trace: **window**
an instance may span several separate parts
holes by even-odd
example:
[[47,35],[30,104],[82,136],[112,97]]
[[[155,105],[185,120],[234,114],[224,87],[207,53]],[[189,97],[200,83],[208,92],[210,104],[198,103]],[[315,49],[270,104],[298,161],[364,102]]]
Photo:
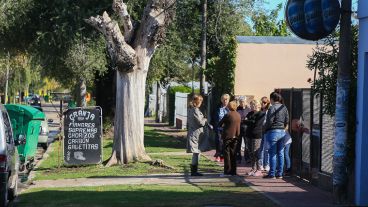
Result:
[[8,114],[6,112],[2,112],[2,114],[4,122],[5,134],[6,138],[6,142],[10,144],[11,143],[13,143],[13,135],[11,125],[10,123]]

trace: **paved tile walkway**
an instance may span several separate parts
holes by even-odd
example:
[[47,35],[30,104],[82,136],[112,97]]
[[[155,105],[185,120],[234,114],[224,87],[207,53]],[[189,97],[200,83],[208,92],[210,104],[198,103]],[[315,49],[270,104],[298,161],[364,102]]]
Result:
[[[269,198],[279,205],[285,207],[328,207],[333,206],[333,200],[332,193],[322,190],[314,186],[307,182],[295,177],[273,180],[264,179],[261,177],[245,176],[247,171],[248,172],[252,169],[243,163],[239,165],[237,171],[238,177],[241,182],[245,183],[250,186],[257,191],[262,193]],[[159,131],[164,131],[171,135],[175,137],[179,137],[181,136],[184,140],[186,134],[181,130],[176,132],[174,128],[164,124],[160,124],[154,123],[150,120],[146,120],[146,123],[150,123],[153,127],[157,127]],[[207,152],[203,153],[206,157],[215,161],[213,156],[216,152],[214,150]],[[223,165],[222,162],[218,164]]]
[[[243,163],[237,168],[237,173],[244,183],[245,183],[257,191],[262,193],[269,198],[279,205],[285,207],[326,207],[333,206],[332,193],[324,191],[298,178],[294,177],[279,179],[272,180],[266,179],[261,178],[263,177],[246,176],[246,172],[248,172],[252,169]],[[204,153],[207,158],[214,160],[214,159],[215,150]],[[221,165],[223,163],[218,163]]]

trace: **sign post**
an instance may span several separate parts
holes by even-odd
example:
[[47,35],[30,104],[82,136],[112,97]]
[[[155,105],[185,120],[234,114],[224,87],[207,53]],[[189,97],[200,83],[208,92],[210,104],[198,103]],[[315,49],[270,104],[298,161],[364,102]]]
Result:
[[64,112],[64,162],[69,165],[97,164],[102,163],[102,109],[99,107],[95,107],[91,108],[77,108],[69,109]]

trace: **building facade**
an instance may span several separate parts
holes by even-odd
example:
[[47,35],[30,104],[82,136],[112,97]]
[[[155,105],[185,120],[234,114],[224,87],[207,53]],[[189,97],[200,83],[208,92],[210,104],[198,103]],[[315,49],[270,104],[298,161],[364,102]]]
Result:
[[357,101],[357,121],[356,130],[357,128],[356,137],[356,149],[355,172],[355,204],[359,206],[368,206],[368,135],[368,107],[367,109],[368,101],[368,0],[359,0],[358,3],[359,32],[359,40],[358,71]]
[[314,76],[314,72],[309,70],[306,65],[307,63],[308,56],[313,54],[313,50],[316,46],[316,42],[303,40],[296,37],[277,37],[271,36],[267,37],[259,36],[238,36],[237,39],[238,43],[235,76],[235,82],[234,91],[235,95],[241,95],[254,96],[254,98],[258,100],[263,96],[268,96],[276,88],[310,88],[311,84],[307,80],[313,80]]

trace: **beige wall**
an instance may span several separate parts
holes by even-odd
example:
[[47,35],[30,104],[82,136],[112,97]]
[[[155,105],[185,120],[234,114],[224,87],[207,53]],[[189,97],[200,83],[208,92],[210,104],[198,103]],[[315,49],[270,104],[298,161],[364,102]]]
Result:
[[313,72],[307,69],[306,64],[307,56],[312,54],[312,49],[316,46],[311,44],[265,44],[243,43],[238,43],[235,76],[235,87],[234,89],[235,95],[254,95],[256,99],[267,96],[276,88],[309,88],[311,85],[307,81],[310,77],[313,81]]

